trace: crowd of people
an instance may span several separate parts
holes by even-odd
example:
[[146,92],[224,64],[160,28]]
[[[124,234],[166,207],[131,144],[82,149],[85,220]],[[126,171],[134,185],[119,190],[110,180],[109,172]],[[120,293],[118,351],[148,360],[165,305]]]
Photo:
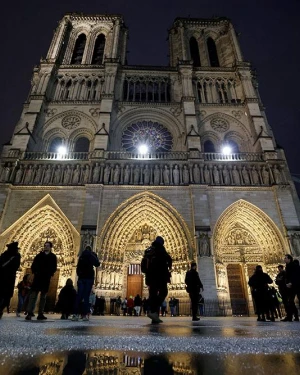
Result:
[[[144,254],[140,268],[145,275],[145,281],[149,291],[149,297],[142,298],[139,294],[123,298],[120,296],[110,299],[110,313],[119,316],[148,316],[153,324],[163,323],[161,317],[168,315],[172,317],[179,315],[179,300],[174,297],[167,298],[172,268],[172,259],[164,247],[164,238],[158,236]],[[263,269],[261,265],[257,265],[248,283],[251,289],[256,314],[258,321],[274,321],[278,319],[285,321],[299,321],[298,310],[295,304],[295,296],[300,302],[300,266],[298,260],[287,254],[284,259],[285,265],[278,265],[278,273],[275,280],[277,290],[273,285],[273,280]],[[104,315],[106,311],[106,301],[104,296],[97,296],[94,288],[95,270],[100,264],[97,254],[93,252],[91,246],[87,246],[79,257],[76,269],[77,277],[77,288],[75,289],[72,279],[67,279],[65,286],[61,288],[54,311],[61,313],[61,319],[65,320],[70,318],[74,321],[88,321],[91,314],[98,315]],[[47,320],[44,310],[51,279],[57,270],[57,257],[52,251],[53,244],[46,240],[43,250],[34,257],[31,268],[32,273],[27,273],[17,285],[18,295],[18,302],[16,314],[20,318],[21,311],[25,311],[25,319],[30,321],[35,316],[34,312],[38,296],[40,293],[37,320]],[[7,245],[7,250],[0,255],[0,319],[2,318],[4,307],[8,308],[14,292],[16,274],[20,266],[21,255],[20,257],[18,242],[13,242]],[[186,273],[185,280],[186,290],[190,297],[192,321],[199,321],[204,312],[203,285],[198,274],[196,262],[192,262],[190,268]],[[281,313],[281,302],[286,313],[284,318]]]

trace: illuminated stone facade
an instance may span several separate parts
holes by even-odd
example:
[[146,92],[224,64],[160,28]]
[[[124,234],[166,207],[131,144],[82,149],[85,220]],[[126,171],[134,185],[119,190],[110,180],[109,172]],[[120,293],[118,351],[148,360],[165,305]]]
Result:
[[[46,238],[53,240],[59,263],[59,290],[69,276],[75,280],[75,268],[78,256],[85,245],[91,244],[101,260],[96,282],[98,294],[109,298],[128,294],[128,268],[139,264],[144,250],[158,234],[163,236],[174,263],[169,296],[187,299],[183,278],[191,260],[196,260],[205,289],[205,299],[243,299],[248,303],[252,299],[246,281],[258,262],[273,276],[285,252],[300,257],[299,203],[283,151],[278,149],[258,94],[256,79],[248,62],[243,59],[233,26],[227,18],[201,19],[176,19],[169,31],[170,66],[129,66],[126,61],[127,31],[123,18],[119,16],[67,14],[60,22],[56,30],[47,55],[33,71],[30,93],[10,143],[4,146],[1,159],[0,184],[1,229],[0,242],[2,250],[9,241],[16,240],[20,242],[22,261],[21,277]],[[237,280],[231,277],[233,270],[240,270]],[[242,298],[234,294],[235,286],[242,291]],[[227,154],[222,152],[224,146],[232,148]],[[148,289],[143,285],[141,290],[145,296]],[[142,154],[141,143],[148,148]]]

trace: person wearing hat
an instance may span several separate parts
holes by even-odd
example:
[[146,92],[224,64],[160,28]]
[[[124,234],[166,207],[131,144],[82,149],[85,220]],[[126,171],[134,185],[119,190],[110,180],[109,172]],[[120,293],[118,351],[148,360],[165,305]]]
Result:
[[149,259],[149,266],[146,273],[146,284],[149,289],[149,308],[148,317],[152,319],[152,323],[159,323],[163,322],[159,319],[159,310],[162,303],[165,299],[167,297],[168,291],[167,285],[170,281],[171,272],[172,264],[172,259],[165,249],[164,244],[164,240],[161,236],[157,236],[155,240],[152,244],[150,248],[145,251],[145,256],[148,251]]
[[203,285],[200,279],[199,275],[197,271],[197,266],[196,262],[192,262],[191,265],[191,269],[186,273],[185,282],[186,286],[186,290],[189,294],[190,299],[191,301],[192,315],[192,321],[198,321],[201,319],[197,316],[198,312],[198,309],[200,294],[201,291],[203,291]]
[[17,271],[20,266],[20,259],[21,257],[19,251],[18,242],[13,242],[7,245],[7,250],[2,253],[0,257],[0,320],[3,314],[3,310],[5,306],[9,306],[12,295],[13,297],[16,274]]

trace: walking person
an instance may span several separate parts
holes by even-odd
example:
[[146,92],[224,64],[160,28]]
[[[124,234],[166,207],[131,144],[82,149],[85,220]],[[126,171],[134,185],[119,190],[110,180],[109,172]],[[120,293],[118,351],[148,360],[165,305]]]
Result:
[[294,263],[293,258],[290,254],[286,254],[284,260],[284,261],[286,265],[285,269],[286,273],[287,300],[287,316],[281,321],[292,321],[293,316],[294,314],[294,321],[299,321],[298,311],[295,304],[295,298],[297,291],[297,286],[299,277],[298,272],[298,268],[296,263]]
[[168,293],[167,285],[170,281],[172,264],[172,259],[164,247],[164,239],[159,235],[152,244],[150,248],[146,249],[142,262],[141,267],[142,272],[145,273],[146,279],[146,284],[149,289],[149,308],[148,317],[151,319],[153,324],[160,323],[163,321],[159,319],[159,312],[161,304],[165,299]]
[[3,310],[5,307],[10,305],[10,299],[12,298],[14,291],[15,280],[17,271],[20,266],[20,261],[21,257],[19,251],[18,242],[13,242],[7,245],[7,250],[2,253],[0,257],[0,320],[3,314]]
[[83,252],[79,258],[76,270],[78,278],[77,285],[78,286],[77,297],[75,307],[75,313],[72,318],[73,321],[79,321],[79,305],[83,300],[83,304],[82,319],[84,321],[88,321],[89,319],[88,315],[89,311],[89,299],[90,295],[94,282],[95,274],[94,267],[99,267],[100,263],[96,253],[92,251],[92,247],[88,245]]
[[30,293],[28,298],[28,302],[26,320],[31,320],[34,315],[34,311],[38,296],[40,292],[40,297],[37,320],[45,320],[48,318],[44,316],[44,309],[46,302],[47,293],[49,289],[51,277],[53,276],[57,269],[57,257],[52,251],[53,243],[47,240],[44,244],[44,249],[38,254],[35,257],[32,264],[31,269],[34,276],[32,284]]
[[248,285],[251,287],[252,294],[254,299],[256,309],[256,313],[258,317],[257,320],[260,321],[267,321],[269,316],[268,298],[268,284],[272,284],[273,282],[269,275],[266,273],[264,273],[261,265],[257,265],[254,273],[249,279]]
[[199,275],[197,271],[197,266],[196,262],[192,262],[191,264],[191,268],[190,270],[186,272],[185,281],[186,286],[186,290],[189,294],[191,302],[192,316],[192,321],[198,321],[201,319],[197,316],[198,314],[199,300],[200,292],[203,291],[203,285],[200,279]]
[[31,282],[30,277],[31,279],[31,274],[27,273],[29,274],[24,275],[23,279],[19,282],[17,286],[18,292],[18,304],[16,314],[17,317],[20,317],[20,314],[22,310],[23,307],[23,310],[27,303],[27,301],[31,287]]

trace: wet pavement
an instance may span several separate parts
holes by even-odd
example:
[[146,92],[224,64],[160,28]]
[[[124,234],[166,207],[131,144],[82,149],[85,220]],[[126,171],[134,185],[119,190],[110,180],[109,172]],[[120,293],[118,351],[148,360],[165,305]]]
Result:
[[112,316],[94,317],[88,322],[76,322],[60,320],[58,315],[49,315],[46,322],[31,321],[4,314],[0,324],[0,375],[31,374],[72,374],[76,375],[97,374],[213,374],[287,374],[292,375],[300,372],[300,322],[257,322],[255,318],[205,318],[193,323],[189,317],[164,318],[164,324],[152,325],[147,317],[118,317]]

